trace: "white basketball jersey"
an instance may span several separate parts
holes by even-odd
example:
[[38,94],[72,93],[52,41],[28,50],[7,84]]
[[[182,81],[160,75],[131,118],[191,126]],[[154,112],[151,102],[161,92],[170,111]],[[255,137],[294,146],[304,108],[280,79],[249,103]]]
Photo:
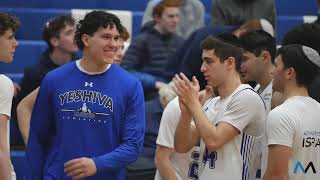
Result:
[[207,117],[213,125],[223,122],[227,123],[238,129],[240,133],[234,138],[217,150],[209,153],[202,139],[200,145],[199,180],[211,180],[215,179],[228,180],[251,180],[255,179],[257,169],[259,165],[257,163],[257,158],[260,158],[261,148],[261,142],[264,129],[264,125],[266,116],[264,103],[260,96],[248,85],[240,85],[231,95],[222,99],[219,97],[214,98],[206,102],[203,108]]
[[267,123],[267,129],[268,145],[281,145],[291,147],[292,151],[292,155],[289,161],[288,170],[288,180],[320,180],[320,107],[320,103],[310,97],[304,96],[296,96],[288,98],[282,105],[275,108],[269,113]]

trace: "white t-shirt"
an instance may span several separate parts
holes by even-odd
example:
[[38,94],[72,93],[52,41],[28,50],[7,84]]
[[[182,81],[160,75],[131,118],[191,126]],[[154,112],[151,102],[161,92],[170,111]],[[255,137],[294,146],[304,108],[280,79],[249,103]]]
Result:
[[[261,89],[259,83],[255,88],[255,89],[257,92],[262,98],[266,106],[266,110],[267,114],[271,111],[271,104],[273,92],[272,86],[273,82],[272,80],[265,89],[261,92]],[[268,154],[268,150],[266,133],[265,133],[262,140],[262,144],[261,153],[262,151],[261,160],[261,180],[266,171],[267,166]]]
[[[178,99],[177,97],[168,104],[164,110],[161,120],[159,131],[156,143],[163,146],[174,149],[174,137],[175,131],[179,121],[180,115],[180,111]],[[197,179],[198,175],[198,167],[199,151],[199,147],[195,147],[187,153],[174,153],[171,158],[171,161],[175,169],[176,175],[178,180]],[[156,173],[155,180],[162,180],[158,171]]]
[[257,160],[260,156],[261,150],[261,140],[265,127],[264,125],[266,117],[265,107],[263,101],[259,95],[248,85],[243,84],[238,87],[231,95],[222,99],[217,97],[207,101],[204,106],[204,111],[210,122],[214,125],[216,125],[221,122],[228,123],[240,131],[239,135],[238,135],[216,151],[208,152],[202,139],[201,141],[200,148],[199,177],[200,180],[210,180],[214,179],[231,180],[251,180],[255,179],[256,171],[258,167]]
[[[14,87],[12,82],[9,78],[4,75],[0,74],[0,114],[6,115],[6,116],[10,117],[11,115],[12,100],[14,93]],[[10,132],[10,124],[8,121],[8,130],[7,134],[8,142],[8,148],[10,152],[9,136]],[[12,164],[11,165],[11,169],[12,179],[15,179],[15,173]]]
[[[304,96],[295,96],[289,98],[281,105],[275,108],[269,113],[267,123],[267,131],[268,145],[274,144],[286,146],[292,148],[292,155],[289,161],[289,170],[288,174],[290,180],[320,180],[320,116],[320,103],[310,97]],[[297,166],[296,173],[293,172],[299,160],[305,171],[310,162],[312,162],[316,171],[315,175],[310,166],[306,174],[302,173],[301,167]]]

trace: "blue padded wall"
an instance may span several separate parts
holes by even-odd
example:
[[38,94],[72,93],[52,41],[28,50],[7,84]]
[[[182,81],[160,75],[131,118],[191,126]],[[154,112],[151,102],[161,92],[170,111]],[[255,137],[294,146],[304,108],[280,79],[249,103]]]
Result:
[[25,67],[29,66],[36,63],[40,55],[47,47],[46,43],[42,41],[19,40],[18,42],[19,44],[16,50],[13,62],[9,64],[0,63],[0,72],[5,73],[23,73]]
[[316,15],[317,13],[317,0],[275,0],[277,12],[278,15]]

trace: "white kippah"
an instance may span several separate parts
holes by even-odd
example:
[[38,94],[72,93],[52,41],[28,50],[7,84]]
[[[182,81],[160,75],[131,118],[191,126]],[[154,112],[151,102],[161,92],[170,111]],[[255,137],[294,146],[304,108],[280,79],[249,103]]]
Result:
[[272,25],[268,20],[264,19],[260,19],[260,22],[262,29],[263,30],[268,33],[273,37],[274,37],[274,29]]
[[302,50],[304,54],[305,54],[308,59],[309,60],[314,64],[319,67],[320,67],[320,58],[319,53],[315,50],[307,46],[302,46]]

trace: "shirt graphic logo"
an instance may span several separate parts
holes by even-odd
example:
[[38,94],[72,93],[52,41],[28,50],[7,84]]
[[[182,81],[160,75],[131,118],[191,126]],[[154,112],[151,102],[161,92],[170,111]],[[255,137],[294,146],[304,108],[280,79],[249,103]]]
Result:
[[83,103],[83,106],[77,111],[87,113],[91,113],[90,109],[86,106],[86,103]]
[[88,118],[95,118],[97,114],[98,115],[109,116],[109,114],[108,113],[98,112],[93,112],[88,108],[86,103],[83,103],[81,108],[75,109],[76,110],[70,109],[62,109],[63,112],[73,112],[73,116],[75,117]]
[[90,82],[85,82],[85,87],[89,87],[87,86],[93,87],[93,82],[88,83]]

